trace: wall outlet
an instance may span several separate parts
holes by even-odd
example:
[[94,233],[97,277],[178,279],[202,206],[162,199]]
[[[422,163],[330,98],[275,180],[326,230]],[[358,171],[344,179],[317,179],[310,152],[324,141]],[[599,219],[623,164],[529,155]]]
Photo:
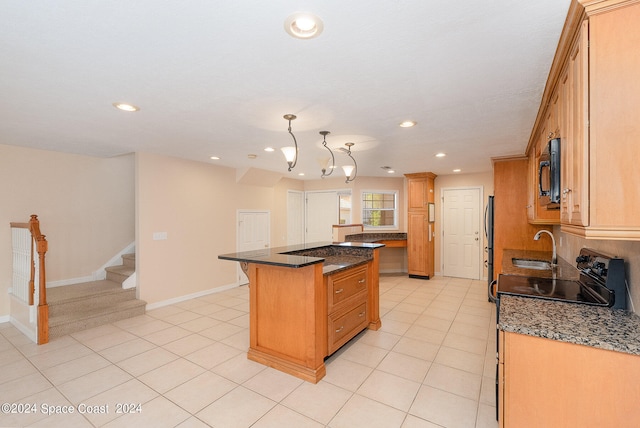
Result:
[[167,232],[154,232],[153,235],[153,240],[167,240],[168,238]]

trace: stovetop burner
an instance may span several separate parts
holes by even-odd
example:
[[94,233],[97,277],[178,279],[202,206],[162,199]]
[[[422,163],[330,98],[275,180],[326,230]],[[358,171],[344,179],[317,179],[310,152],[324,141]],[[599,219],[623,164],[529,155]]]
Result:
[[616,308],[626,309],[626,291],[623,259],[608,256],[587,248],[583,248],[576,260],[576,266],[580,273],[580,280],[574,280],[531,277],[500,274],[498,282],[498,293],[503,294],[571,302],[601,306],[612,306]]
[[570,301],[593,305],[604,306],[608,306],[611,295],[610,291],[604,287],[598,287],[594,290],[584,286],[579,281],[545,278],[527,277],[512,275],[501,275],[498,286],[499,294],[515,295],[519,296],[532,297],[551,300]]

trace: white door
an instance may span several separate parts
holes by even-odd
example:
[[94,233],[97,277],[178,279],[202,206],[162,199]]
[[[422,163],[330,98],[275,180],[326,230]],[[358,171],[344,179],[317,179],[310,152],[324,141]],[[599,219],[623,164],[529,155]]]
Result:
[[481,260],[482,254],[480,250],[482,241],[481,229],[480,188],[465,188],[461,189],[443,189],[443,220],[442,224],[443,236],[443,276],[477,279],[481,279]]
[[[237,244],[238,252],[259,250],[268,248],[270,245],[270,211],[265,211],[239,210],[237,215],[238,219],[237,238]],[[247,277],[238,265],[238,284],[245,284],[249,282]]]
[[287,194],[287,245],[295,245],[304,243],[304,192],[289,190]]
[[308,243],[328,241],[332,241],[332,237],[333,225],[338,224],[338,195],[336,191],[324,191],[320,192],[306,192],[306,227],[305,242]]

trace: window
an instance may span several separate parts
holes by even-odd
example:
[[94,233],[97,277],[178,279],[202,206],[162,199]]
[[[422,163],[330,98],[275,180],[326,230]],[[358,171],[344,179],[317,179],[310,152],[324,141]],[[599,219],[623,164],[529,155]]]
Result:
[[372,228],[397,228],[397,191],[366,191],[362,193],[362,222],[365,227]]

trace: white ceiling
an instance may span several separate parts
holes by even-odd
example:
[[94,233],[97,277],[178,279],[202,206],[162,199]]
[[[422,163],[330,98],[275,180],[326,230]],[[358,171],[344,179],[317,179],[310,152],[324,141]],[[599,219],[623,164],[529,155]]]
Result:
[[[464,174],[491,170],[490,157],[523,153],[531,132],[570,0],[513,1],[357,0],[184,1],[132,0],[76,0],[36,1],[0,0],[0,144],[5,144],[105,157],[137,151],[153,152],[237,168],[252,167],[281,172],[294,178],[317,179],[321,173],[316,159],[325,155],[319,130],[331,131],[326,141],[334,149],[351,141],[361,176],[389,176],[380,166],[391,166],[400,174],[427,170],[446,175],[459,167]],[[308,40],[294,39],[284,31],[284,20],[295,11],[312,11],[325,22],[322,36]],[[299,165],[289,174],[282,152],[265,153],[265,146],[281,147],[292,143],[283,115],[289,113],[299,116],[291,125],[300,147]],[[142,108],[138,113],[127,113],[114,109],[113,102],[130,102]],[[406,118],[419,122],[415,128],[399,128],[398,123]],[[337,165],[349,163],[346,155],[336,152]],[[439,150],[448,154],[443,160],[433,157]],[[209,159],[213,154],[222,157],[218,162]]]

